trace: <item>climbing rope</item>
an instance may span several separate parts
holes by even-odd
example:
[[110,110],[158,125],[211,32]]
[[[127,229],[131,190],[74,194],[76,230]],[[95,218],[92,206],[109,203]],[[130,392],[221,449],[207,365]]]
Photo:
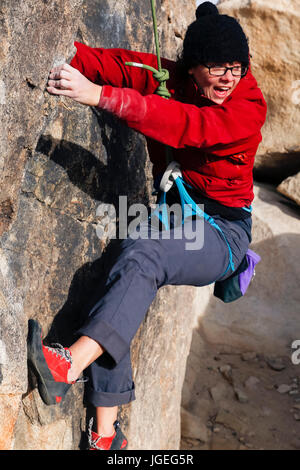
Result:
[[159,85],[155,93],[162,97],[167,99],[172,97],[167,88],[166,83],[169,78],[169,72],[167,69],[163,69],[161,65],[160,51],[158,34],[156,14],[155,4],[155,0],[151,0],[151,6],[153,23],[153,27],[155,43],[157,60],[158,70],[153,67],[141,63],[131,62],[126,62],[125,65],[137,67],[146,69],[152,72],[154,78],[158,81]]
[[[155,3],[155,0],[151,0],[151,7],[153,23],[153,28],[155,43],[157,61],[158,69],[141,63],[131,62],[125,62],[125,65],[143,68],[152,72],[153,76],[158,82],[159,86],[154,93],[166,99],[170,98],[171,95],[167,88],[166,83],[169,78],[169,72],[167,69],[163,69],[161,65],[160,48],[159,43],[157,23]],[[171,147],[165,146],[166,163],[167,165],[173,160]]]

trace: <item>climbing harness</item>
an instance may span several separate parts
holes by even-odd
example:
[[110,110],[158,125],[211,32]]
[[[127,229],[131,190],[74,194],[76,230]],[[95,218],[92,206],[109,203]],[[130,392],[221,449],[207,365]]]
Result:
[[[175,181],[180,197],[183,217],[182,218],[183,225],[185,218],[193,215],[201,217],[208,222],[221,234],[227,246],[229,255],[229,260],[228,265],[225,271],[218,279],[222,279],[229,270],[234,273],[235,269],[231,248],[223,231],[211,216],[202,211],[195,201],[191,198],[184,186],[191,188],[183,179],[179,163],[172,159],[172,151],[170,147],[166,146],[166,159],[167,167],[161,179],[160,184],[161,197],[158,203],[158,207],[150,217],[157,216],[167,230],[169,229],[168,214],[166,203],[166,194],[171,188]],[[158,69],[141,63],[131,62],[126,62],[125,65],[143,68],[152,72],[159,85],[155,93],[166,99],[172,97],[167,88],[166,83],[169,78],[169,73],[167,69],[163,69],[161,65],[161,60],[156,17],[155,0],[151,0],[152,17]],[[214,294],[224,301],[231,301],[238,297],[231,296],[229,300],[225,300],[224,292],[219,289],[218,294]],[[248,267],[254,263],[251,264],[245,254],[245,260],[244,270],[248,271]],[[251,253],[260,259],[255,258],[255,264],[261,259],[252,251],[249,255],[252,261]],[[242,208],[251,214],[252,206]],[[216,280],[217,288],[224,282]],[[239,291],[238,296],[243,295]],[[243,266],[240,265],[239,272]],[[230,278],[234,277],[234,274],[231,275]],[[252,280],[253,274],[249,282]],[[247,255],[250,251],[252,250],[248,250]]]
[[165,226],[166,230],[169,228],[167,208],[166,205],[166,194],[171,188],[175,181],[180,197],[183,217],[182,220],[183,225],[185,218],[195,215],[201,217],[205,220],[219,232],[223,238],[227,246],[229,254],[229,263],[224,273],[220,277],[220,279],[227,273],[230,268],[232,272],[235,270],[231,248],[223,231],[211,216],[204,212],[199,206],[191,197],[184,186],[191,188],[183,179],[179,163],[173,160],[168,166],[162,177],[160,184],[161,196],[158,209],[154,212]]

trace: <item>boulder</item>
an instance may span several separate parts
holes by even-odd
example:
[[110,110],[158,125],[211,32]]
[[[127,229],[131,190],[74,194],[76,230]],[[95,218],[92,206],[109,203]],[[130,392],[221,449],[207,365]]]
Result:
[[257,182],[254,187],[255,197],[253,204],[253,238],[250,248],[262,257],[256,268],[256,274],[247,291],[245,296],[228,305],[213,297],[204,313],[199,320],[199,329],[208,342],[216,345],[224,344],[233,349],[241,352],[254,351],[267,354],[286,355],[291,356],[291,345],[293,341],[300,338],[300,331],[298,317],[300,296],[298,287],[300,279],[299,256],[300,222],[297,211],[297,207],[278,193],[274,187]]
[[[27,375],[26,335],[28,318],[37,318],[41,324],[48,343],[59,342],[68,347],[74,340],[74,334],[97,299],[101,285],[114,258],[118,240],[111,240],[109,227],[98,217],[97,209],[104,204],[118,204],[119,194],[128,196],[128,207],[133,202],[152,202],[152,175],[144,139],[110,116],[61,97],[51,96],[44,90],[51,66],[69,61],[75,53],[74,39],[93,46],[130,48],[154,53],[154,45],[150,4],[143,2],[110,2],[71,0],[51,2],[27,0],[17,5],[5,0],[0,5],[0,31],[2,42],[0,54],[0,118],[3,131],[0,137],[1,196],[0,201],[0,325],[1,331],[0,354],[0,404],[6,419],[0,419],[1,449],[77,449],[86,447],[85,433],[92,410],[83,405],[83,385],[74,385],[61,405],[48,407],[40,399],[33,374]],[[137,395],[137,401],[120,409],[120,420],[132,448],[178,448],[180,440],[180,399],[194,316],[198,308],[195,302],[196,288],[162,288],[141,327],[131,348]],[[164,0],[157,5],[158,26],[163,55],[174,59],[182,43],[183,30],[194,17],[195,5],[187,0],[182,0],[179,5],[173,0]],[[154,431],[149,438],[149,425]]]
[[277,187],[277,191],[296,202],[299,206],[300,204],[300,172],[298,172],[297,175],[292,176],[287,178],[281,182],[279,186]]

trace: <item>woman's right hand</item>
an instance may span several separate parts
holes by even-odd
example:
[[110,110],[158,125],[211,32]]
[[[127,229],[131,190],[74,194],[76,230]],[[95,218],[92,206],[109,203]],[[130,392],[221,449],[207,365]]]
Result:
[[101,86],[95,84],[89,80],[76,69],[66,63],[50,70],[48,85],[46,88],[50,94],[66,96],[82,104],[92,106],[97,106],[99,102],[102,90]]

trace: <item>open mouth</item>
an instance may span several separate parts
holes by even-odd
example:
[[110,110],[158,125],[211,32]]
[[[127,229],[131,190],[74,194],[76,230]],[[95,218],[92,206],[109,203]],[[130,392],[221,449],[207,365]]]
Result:
[[221,98],[225,98],[229,93],[231,89],[230,87],[214,87],[214,91],[217,96],[217,97]]

